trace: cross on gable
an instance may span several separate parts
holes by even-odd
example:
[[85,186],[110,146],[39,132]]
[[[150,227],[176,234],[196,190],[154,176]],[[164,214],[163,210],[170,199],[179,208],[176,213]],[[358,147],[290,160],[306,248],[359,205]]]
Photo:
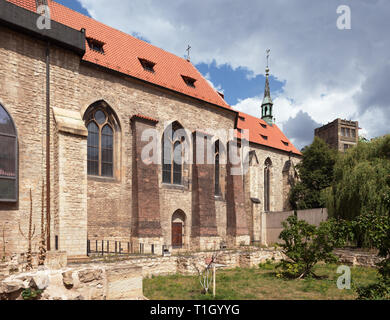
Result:
[[187,54],[187,60],[190,61],[190,53],[191,47],[189,44],[187,50],[186,48]]
[[270,51],[272,50],[268,49],[266,51],[267,65],[267,69],[269,66],[269,61]]

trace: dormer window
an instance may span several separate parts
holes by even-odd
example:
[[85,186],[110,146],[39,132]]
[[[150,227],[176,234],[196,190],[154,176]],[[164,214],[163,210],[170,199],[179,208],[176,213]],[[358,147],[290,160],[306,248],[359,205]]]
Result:
[[262,135],[261,136],[264,140],[268,140],[268,136]]
[[282,142],[285,146],[289,146],[289,143],[285,141],[281,140]]
[[104,49],[103,47],[105,43],[102,42],[95,39],[89,38],[87,38],[87,41],[90,49],[97,52],[104,54]]
[[245,117],[239,116],[239,118],[241,121],[245,121]]
[[187,86],[195,88],[195,83],[197,80],[187,76],[183,76],[182,74],[182,77],[184,81],[187,85]]
[[154,73],[155,71],[154,69],[155,63],[145,59],[139,58],[139,60],[141,64],[145,71],[148,71]]
[[267,125],[266,125],[262,123],[259,124],[265,129],[267,128]]

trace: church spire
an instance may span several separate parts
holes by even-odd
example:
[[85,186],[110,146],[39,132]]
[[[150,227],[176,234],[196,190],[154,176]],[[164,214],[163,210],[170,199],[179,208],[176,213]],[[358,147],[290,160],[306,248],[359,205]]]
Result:
[[269,61],[270,49],[267,49],[266,54],[267,52],[267,59],[266,76],[265,89],[264,93],[264,97],[261,108],[262,110],[262,117],[260,117],[270,125],[274,124],[273,123],[273,114],[272,112],[273,104],[270,92],[269,81]]

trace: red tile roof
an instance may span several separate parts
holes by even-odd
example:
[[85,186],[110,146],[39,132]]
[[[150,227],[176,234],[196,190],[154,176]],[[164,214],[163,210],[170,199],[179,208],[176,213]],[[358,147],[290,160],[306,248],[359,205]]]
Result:
[[[77,30],[86,29],[86,37],[94,39],[104,44],[104,54],[91,50],[86,42],[86,52],[82,59],[87,61],[131,76],[187,95],[232,110],[218,92],[214,90],[195,67],[191,63],[184,59],[125,33],[115,29],[70,9],[51,0],[48,0],[51,16],[53,20]],[[296,154],[301,154],[284,135],[276,125],[269,126],[262,120],[240,112],[239,117],[245,117],[245,122],[238,118],[237,129],[250,129],[250,141],[259,144],[286,151],[291,151]],[[36,0],[6,0],[31,11],[36,11]],[[155,64],[153,73],[144,69],[141,64],[139,59],[145,59]],[[195,88],[188,86],[183,79],[183,76],[195,79]],[[267,125],[266,130],[259,124]],[[241,137],[238,131],[236,136]],[[263,134],[267,139],[262,138]],[[283,142],[288,143],[287,147]]]
[[[103,43],[104,54],[98,52],[90,49],[86,42],[86,53],[83,58],[83,60],[109,68],[131,76],[205,101],[219,106],[225,108],[231,109],[221,96],[211,87],[207,81],[193,65],[193,64],[184,59],[125,33],[110,27],[93,19],[81,14],[51,0],[47,0],[50,8],[50,13],[53,20],[77,30],[86,29],[86,37],[95,39]],[[29,10],[34,11],[36,10],[35,0],[7,0],[10,2]],[[154,69],[154,73],[144,70],[138,58],[147,60],[155,63]],[[196,79],[195,88],[188,86],[183,79],[181,75]]]
[[36,1],[34,0],[7,0],[7,1],[15,4],[21,7],[31,11],[36,11]]
[[147,120],[152,122],[157,123],[160,121],[153,118],[143,115],[139,114],[136,114],[132,116],[131,119],[136,118]]
[[240,112],[239,115],[237,125],[237,130],[236,134],[238,138],[241,138],[241,134],[238,129],[249,129],[249,140],[250,142],[289,152],[293,152],[294,154],[301,155],[301,152],[295,148],[295,147],[283,133],[276,124],[269,125],[263,120],[247,114]]

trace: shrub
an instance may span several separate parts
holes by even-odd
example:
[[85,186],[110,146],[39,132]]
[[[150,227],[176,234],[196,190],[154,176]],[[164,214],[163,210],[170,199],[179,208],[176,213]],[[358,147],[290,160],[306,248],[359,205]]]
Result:
[[382,215],[380,221],[372,219],[371,222],[368,220],[364,220],[366,226],[373,235],[372,243],[379,251],[378,256],[385,258],[377,264],[379,274],[377,283],[367,286],[357,288],[358,299],[363,300],[371,299],[380,300],[385,299],[390,301],[390,213],[383,217]]
[[272,260],[268,259],[265,262],[261,263],[259,263],[259,269],[266,270],[273,270],[274,268],[274,264],[273,266]]
[[43,290],[32,288],[28,288],[22,291],[22,296],[24,300],[36,300],[40,299],[41,295],[43,292]]
[[358,296],[357,300],[390,300],[390,285],[382,282],[379,282],[374,284],[363,287],[358,287],[357,290]]
[[280,262],[277,267],[280,271],[276,274],[279,277],[303,278],[309,276],[317,277],[313,271],[314,266],[320,261],[331,263],[337,262],[337,258],[332,252],[334,248],[345,244],[345,236],[340,237],[340,224],[333,220],[321,223],[319,227],[309,224],[303,220],[298,220],[296,216],[290,216],[283,224],[284,229],[278,237],[284,241],[281,245],[283,252],[287,257]]

